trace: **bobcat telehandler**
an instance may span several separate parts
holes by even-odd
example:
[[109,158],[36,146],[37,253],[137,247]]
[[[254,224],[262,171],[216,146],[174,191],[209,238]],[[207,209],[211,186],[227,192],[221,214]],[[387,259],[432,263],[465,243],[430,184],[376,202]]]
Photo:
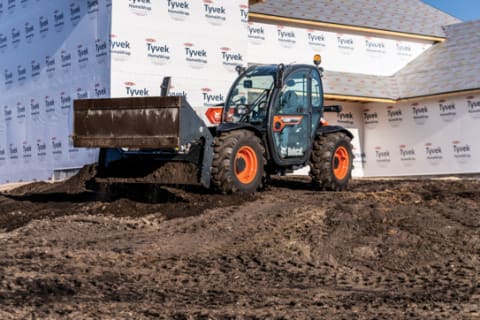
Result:
[[73,139],[75,147],[101,148],[95,178],[97,182],[175,184],[199,184],[222,193],[253,192],[265,186],[269,176],[281,174],[309,165],[312,182],[323,190],[343,190],[350,180],[353,160],[351,140],[354,136],[343,127],[328,125],[323,116],[326,111],[340,112],[341,106],[324,106],[322,84],[322,70],[320,66],[320,56],[315,55],[314,65],[297,64],[253,66],[245,70],[239,69],[239,76],[233,84],[222,107],[206,111],[217,112],[218,126],[208,127],[183,97],[168,97],[169,78],[164,78],[161,97],[118,98],[75,100],[74,105],[74,130]]

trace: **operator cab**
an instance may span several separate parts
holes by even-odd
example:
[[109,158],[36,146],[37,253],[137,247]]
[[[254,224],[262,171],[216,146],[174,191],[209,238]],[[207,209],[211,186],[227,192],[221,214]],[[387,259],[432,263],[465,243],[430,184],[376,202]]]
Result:
[[222,124],[235,124],[253,127],[261,136],[269,150],[269,154],[279,166],[302,166],[307,163],[311,152],[311,145],[317,129],[323,116],[323,92],[321,78],[321,69],[313,65],[281,65],[253,66],[244,71],[233,84],[224,106]]

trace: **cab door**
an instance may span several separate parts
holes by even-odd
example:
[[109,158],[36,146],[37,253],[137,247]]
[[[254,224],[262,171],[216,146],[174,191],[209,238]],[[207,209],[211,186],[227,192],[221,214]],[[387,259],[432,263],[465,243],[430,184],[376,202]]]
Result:
[[286,75],[283,86],[274,99],[272,111],[269,118],[271,130],[270,138],[271,140],[272,152],[277,163],[284,165],[299,164],[304,162],[310,156],[311,139],[311,71],[307,68],[301,68],[293,71]]

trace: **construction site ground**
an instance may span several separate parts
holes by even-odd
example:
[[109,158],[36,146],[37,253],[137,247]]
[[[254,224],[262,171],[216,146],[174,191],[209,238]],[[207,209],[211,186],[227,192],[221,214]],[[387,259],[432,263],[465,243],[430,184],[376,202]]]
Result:
[[437,180],[433,179],[383,180],[354,180],[346,192],[324,192],[312,189],[308,177],[276,177],[267,190],[251,195],[218,195],[200,188],[153,187],[146,185],[115,186],[110,194],[92,192],[84,189],[85,175],[85,171],[61,183],[31,183],[0,193],[0,319],[420,319],[480,319],[480,179]]

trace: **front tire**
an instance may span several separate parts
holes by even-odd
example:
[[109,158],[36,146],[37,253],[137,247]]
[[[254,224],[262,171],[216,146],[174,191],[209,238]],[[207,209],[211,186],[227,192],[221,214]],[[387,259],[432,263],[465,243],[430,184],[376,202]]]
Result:
[[353,166],[353,158],[351,138],[341,131],[336,133],[325,135],[317,135],[314,141],[312,151],[310,162],[311,171],[310,175],[314,184],[323,190],[338,191],[344,190],[347,186],[351,178],[351,173]]
[[252,131],[246,130],[237,130],[223,133],[215,139],[214,146],[214,156],[212,164],[212,181],[214,188],[224,194],[237,192],[246,193],[251,193],[257,191],[262,185],[265,179],[265,150],[261,141]]

